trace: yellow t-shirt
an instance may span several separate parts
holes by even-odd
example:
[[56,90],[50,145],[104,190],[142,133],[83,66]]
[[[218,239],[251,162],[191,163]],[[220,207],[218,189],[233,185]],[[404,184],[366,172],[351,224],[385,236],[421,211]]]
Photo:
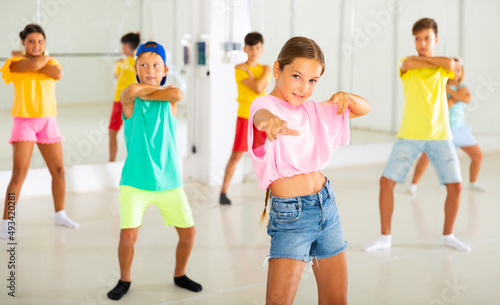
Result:
[[[235,74],[238,92],[238,96],[237,101],[239,102],[238,113],[238,117],[248,119],[250,110],[250,106],[253,101],[256,97],[266,95],[265,91],[260,94],[258,94],[253,90],[247,86],[242,83],[243,80],[249,77],[248,73],[236,67]],[[253,74],[255,78],[259,78],[263,75],[264,71],[264,66],[260,64],[254,67],[248,66],[248,67]]]
[[[447,72],[442,66],[438,68],[424,68],[407,70],[405,74],[401,75],[401,69],[398,74],[401,77],[404,90],[405,102],[401,125],[397,137],[399,138],[421,140],[442,140],[451,139],[452,135],[449,122],[446,88],[447,79],[454,78],[454,71]],[[400,64],[407,58],[401,59]]]
[[[56,106],[55,87],[56,80],[41,72],[36,71],[22,72],[11,72],[10,67],[11,63],[28,59],[25,57],[13,57],[6,60],[0,71],[6,84],[14,83],[14,97],[13,106],[11,112],[12,116],[18,117],[31,118],[57,116]],[[62,68],[59,62],[54,59],[49,59],[48,64],[57,66]]]
[[120,101],[120,96],[122,91],[130,85],[137,82],[136,79],[136,74],[134,69],[135,61],[134,57],[130,56],[120,61],[115,63],[115,68],[114,73],[118,75],[115,93],[114,97],[114,101]]

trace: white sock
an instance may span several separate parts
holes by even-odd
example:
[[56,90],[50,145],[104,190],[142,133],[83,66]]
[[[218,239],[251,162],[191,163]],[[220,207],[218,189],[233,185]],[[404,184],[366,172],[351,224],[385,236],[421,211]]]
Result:
[[0,239],[9,239],[8,228],[8,222],[11,220],[7,219],[3,219],[1,225],[0,235]]
[[453,233],[451,234],[442,236],[442,244],[460,251],[470,251],[471,247],[467,244],[461,241],[455,237]]
[[469,188],[473,190],[481,191],[486,192],[487,190],[488,189],[484,186],[480,184],[476,181],[474,182],[470,182],[469,184]]
[[364,245],[361,248],[361,250],[367,252],[390,248],[392,244],[392,240],[391,235],[381,235],[379,238],[372,242]]
[[413,183],[412,183],[410,187],[410,194],[415,194],[417,190],[418,185]]
[[65,210],[62,210],[55,213],[55,223],[58,225],[64,226],[72,228],[79,228],[79,224],[76,222],[72,220],[66,215]]

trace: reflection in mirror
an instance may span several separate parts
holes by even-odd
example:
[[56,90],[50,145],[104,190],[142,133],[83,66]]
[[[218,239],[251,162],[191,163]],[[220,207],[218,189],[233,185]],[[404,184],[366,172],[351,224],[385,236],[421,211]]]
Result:
[[[263,33],[265,40],[265,49],[261,62],[272,65],[285,41],[292,35],[308,36],[318,42],[325,54],[327,67],[313,98],[317,100],[325,99],[337,90],[352,91],[366,98],[373,106],[372,113],[361,120],[352,120],[352,143],[383,142],[393,141],[400,124],[403,106],[403,89],[397,73],[398,58],[415,53],[411,35],[411,25],[422,16],[433,16],[440,26],[437,55],[462,56],[467,66],[466,81],[473,95],[473,101],[466,109],[467,120],[477,135],[499,133],[499,125],[492,119],[483,119],[482,114],[495,113],[499,91],[493,86],[498,78],[498,68],[484,58],[494,58],[499,51],[498,40],[491,40],[487,48],[474,47],[485,43],[477,33],[487,32],[490,27],[485,18],[477,17],[492,11],[485,5],[476,9],[482,14],[472,14],[468,7],[473,7],[472,1],[461,1],[456,5],[450,0],[439,2],[433,1],[351,0],[329,1],[285,0],[281,1],[248,0],[231,2],[238,6],[249,2],[250,29]],[[143,41],[156,40],[163,43],[170,54],[170,70],[167,85],[175,84],[184,91],[184,100],[179,104],[178,145],[180,156],[191,155],[195,128],[188,128],[195,116],[193,79],[195,72],[196,47],[193,43],[197,37],[192,37],[192,0],[157,0],[51,1],[54,5],[46,5],[43,1],[27,0],[22,2],[10,1],[4,2],[0,13],[16,15],[15,22],[3,22],[0,28],[0,64],[4,63],[12,51],[23,49],[17,33],[28,23],[39,22],[44,28],[47,35],[47,50],[62,64],[64,76],[56,85],[59,127],[66,140],[62,142],[66,165],[93,163],[105,163],[108,159],[108,125],[115,85],[113,74],[114,63],[121,55],[120,37],[126,33],[139,31]],[[12,128],[12,117],[10,113],[13,99],[13,86],[2,84],[0,88],[0,144],[0,170],[9,170],[12,166],[12,148],[7,144]],[[117,160],[124,161],[126,154],[122,133],[120,131]],[[35,148],[31,161],[31,167],[45,166],[40,153]],[[266,91],[270,92],[275,82],[271,81]],[[276,26],[276,20],[280,20],[280,26]]]
[[[23,50],[18,34],[28,22],[39,22],[44,29],[47,37],[47,52],[61,63],[64,76],[56,83],[57,117],[59,128],[65,139],[62,143],[65,166],[106,163],[109,159],[108,128],[114,97],[116,82],[113,76],[115,62],[123,56],[120,38],[125,34],[131,32],[141,32],[141,42],[156,40],[164,45],[167,52],[169,71],[166,85],[177,85],[184,93],[184,99],[179,105],[177,134],[179,154],[182,158],[188,154],[189,137],[188,128],[188,117],[192,96],[189,85],[192,69],[188,59],[191,48],[191,1],[171,0],[150,0],[132,1],[108,0],[99,2],[99,10],[87,2],[73,1],[55,2],[54,6],[41,5],[39,1],[30,1],[30,6],[26,3],[11,2],[3,4],[6,11],[19,15],[18,22],[6,24],[0,28],[0,35],[9,41],[0,45],[0,66],[10,55],[12,50]],[[8,144],[12,123],[11,109],[13,98],[13,86],[2,84],[0,88],[0,122],[1,126],[0,141],[3,147],[0,151],[0,170],[12,170],[12,149]],[[125,161],[126,153],[122,127],[118,134],[118,146],[117,161]],[[30,164],[31,168],[45,167],[45,163],[38,149],[34,148]]]

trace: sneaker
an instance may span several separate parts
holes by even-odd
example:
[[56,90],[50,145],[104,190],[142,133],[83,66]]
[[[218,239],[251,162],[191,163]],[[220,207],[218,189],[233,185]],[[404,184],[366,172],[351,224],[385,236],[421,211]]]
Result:
[[476,181],[477,182],[471,182],[469,185],[469,189],[472,190],[476,191],[485,192],[487,191],[487,188],[484,186],[480,184]]
[[231,202],[227,196],[226,193],[221,193],[220,196],[219,203],[225,205],[230,205],[231,203]]

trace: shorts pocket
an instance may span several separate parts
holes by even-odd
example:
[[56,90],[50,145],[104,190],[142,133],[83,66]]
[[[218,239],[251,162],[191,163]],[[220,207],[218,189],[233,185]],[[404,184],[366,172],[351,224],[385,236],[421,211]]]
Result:
[[271,208],[270,217],[271,221],[281,223],[287,223],[296,221],[300,218],[301,214],[301,209],[296,205],[293,206],[288,208],[282,207],[277,207],[279,208],[273,207]]

